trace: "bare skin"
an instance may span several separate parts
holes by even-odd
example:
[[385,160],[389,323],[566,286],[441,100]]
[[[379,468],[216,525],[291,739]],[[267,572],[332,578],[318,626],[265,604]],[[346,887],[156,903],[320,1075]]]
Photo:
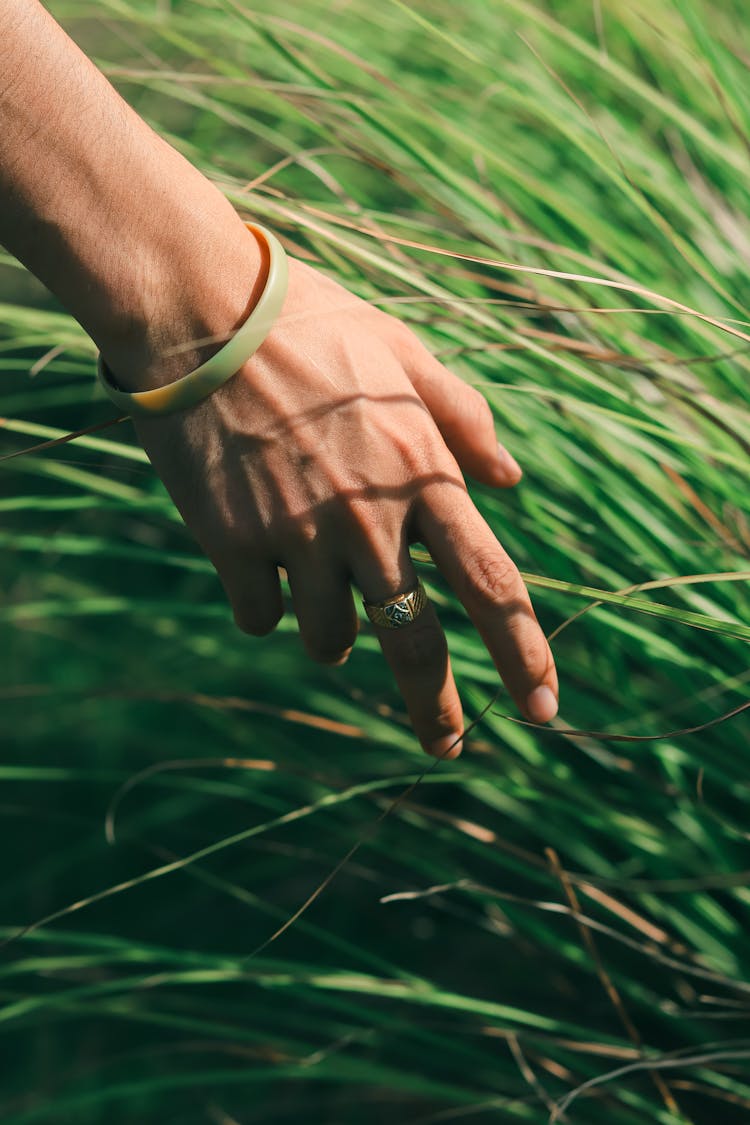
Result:
[[[286,570],[302,639],[312,658],[335,665],[347,657],[358,627],[352,585],[369,601],[383,600],[417,583],[408,545],[423,542],[470,615],[515,702],[529,719],[546,723],[557,711],[558,686],[554,662],[519,572],[468,496],[463,474],[501,488],[517,484],[521,470],[497,442],[491,413],[484,398],[444,368],[403,323],[368,304],[308,265],[290,257],[290,283],[282,314],[260,348],[220,390],[188,412],[137,422],[138,436],[191,531],[216,568],[240,629],[259,636],[273,630],[283,611],[278,567]],[[0,220],[0,239],[58,294],[96,342],[118,383],[134,391],[178,378],[210,355],[243,322],[263,288],[267,254],[214,186],[142,122],[35,0],[0,0],[0,26],[20,4],[27,10],[10,37],[15,86],[0,93],[0,192],[17,214]],[[445,639],[432,605],[414,623],[397,630],[375,628],[423,748],[455,758],[463,720]],[[92,142],[80,117],[61,110],[61,87],[74,73],[77,98],[88,91],[98,116],[109,115],[107,137],[99,142],[94,185],[86,155]],[[32,129],[17,126],[26,81],[24,114],[31,122],[48,120],[52,103],[63,138],[52,157]],[[64,222],[62,196],[39,199],[38,161],[46,160],[49,177],[68,176]],[[88,210],[70,204],[70,176],[88,165],[89,175],[77,172]],[[125,192],[119,172],[124,156],[140,190]],[[33,32],[38,70],[20,60]],[[54,235],[55,253],[38,236],[39,215]],[[139,232],[141,254],[132,253],[133,231]],[[111,251],[102,261],[102,229]],[[101,217],[92,235],[91,214]]]

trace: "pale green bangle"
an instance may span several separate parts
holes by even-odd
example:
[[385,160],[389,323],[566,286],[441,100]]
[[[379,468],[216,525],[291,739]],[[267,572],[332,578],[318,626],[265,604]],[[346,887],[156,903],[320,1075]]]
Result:
[[205,398],[231,378],[260,346],[270,330],[283,305],[288,283],[288,264],[285,251],[276,236],[269,230],[255,222],[246,222],[245,226],[252,232],[258,234],[267,242],[270,258],[268,277],[262,294],[248,318],[225,345],[207,361],[185,376],[167,385],[140,392],[130,393],[120,390],[115,386],[100,354],[97,363],[97,375],[107,394],[117,406],[131,416],[160,416],[189,408]]

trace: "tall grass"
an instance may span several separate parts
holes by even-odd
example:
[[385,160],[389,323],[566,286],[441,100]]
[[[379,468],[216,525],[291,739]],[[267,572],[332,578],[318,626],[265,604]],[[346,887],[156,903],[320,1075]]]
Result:
[[[481,716],[460,759],[427,767],[366,625],[348,667],[333,671],[308,664],[289,615],[274,636],[255,641],[236,632],[216,578],[182,526],[126,423],[1,462],[2,845],[1,1121],[65,1123],[418,1123],[469,1120],[635,1125],[748,1121],[748,801],[749,473],[750,33],[740,0],[569,0],[306,2],[286,10],[265,0],[55,0],[48,6],[139,112],[218,184],[239,209],[270,223],[293,252],[409,322],[443,362],[487,394],[502,438],[526,470],[512,494],[474,487],[476,502],[524,573],[560,669],[561,713],[547,731],[520,722],[499,686],[489,657],[429,559],[419,565],[446,628],[468,720]],[[1,453],[9,454],[113,417],[94,382],[94,345],[11,258],[0,261]],[[286,925],[359,840],[361,845],[291,925]]]

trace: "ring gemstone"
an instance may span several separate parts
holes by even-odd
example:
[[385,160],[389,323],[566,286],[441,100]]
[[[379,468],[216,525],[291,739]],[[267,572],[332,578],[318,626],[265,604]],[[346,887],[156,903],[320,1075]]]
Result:
[[420,580],[417,587],[412,590],[401,593],[382,602],[374,603],[362,602],[368,617],[374,624],[385,628],[398,629],[408,625],[418,617],[427,604],[427,595]]

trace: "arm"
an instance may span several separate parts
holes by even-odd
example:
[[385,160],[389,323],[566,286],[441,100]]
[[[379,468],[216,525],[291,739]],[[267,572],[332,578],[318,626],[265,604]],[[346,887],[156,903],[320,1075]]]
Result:
[[226,198],[196,169],[143,122],[37,0],[0,0],[0,241],[52,291],[92,337],[118,376],[143,384],[156,377],[171,381],[206,359],[221,343],[157,363],[157,352],[190,340],[225,334],[241,323],[263,286],[260,249]]
[[[529,719],[546,723],[557,711],[557,680],[552,656],[518,571],[468,496],[461,470],[495,487],[517,484],[521,470],[496,441],[491,413],[484,398],[442,367],[409,329],[302,262],[291,258],[289,288],[281,316],[256,354],[224,386],[196,407],[168,417],[137,422],[138,435],[187,524],[217,569],[240,627],[257,636],[272,630],[283,612],[277,567],[285,567],[303,640],[312,658],[339,664],[354,643],[357,622],[350,582],[373,603],[416,585],[408,545],[422,541],[470,614],[511,694]],[[225,197],[135,114],[36,0],[0,0],[0,240],[52,290],[93,338],[120,387],[135,391],[180,377],[208,358],[245,319],[263,287],[265,264],[259,247]],[[424,748],[442,755],[462,729],[462,715],[442,630],[430,605],[404,629],[375,629]],[[219,342],[189,345],[213,335]]]

